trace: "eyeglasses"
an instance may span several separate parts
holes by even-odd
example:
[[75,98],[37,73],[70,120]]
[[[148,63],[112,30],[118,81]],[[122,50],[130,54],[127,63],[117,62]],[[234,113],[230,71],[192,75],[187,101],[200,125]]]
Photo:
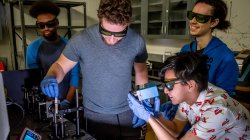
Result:
[[193,11],[188,11],[187,13],[187,17],[190,21],[191,20],[195,17],[196,21],[200,23],[207,23],[210,19],[214,19],[214,17],[209,15],[205,15],[192,12]]
[[42,29],[46,28],[45,27],[45,26],[49,28],[52,28],[58,25],[59,23],[57,18],[56,18],[52,20],[47,22],[36,22],[36,24],[37,28]]
[[100,34],[107,36],[111,36],[114,35],[116,37],[122,37],[126,36],[128,28],[127,26],[123,31],[119,32],[112,32],[105,29],[100,25],[102,24],[99,24],[99,30]]
[[184,81],[175,82],[179,80],[178,79],[172,79],[174,80],[164,81],[163,86],[164,87],[168,89],[168,91],[174,90],[173,89],[175,84],[181,83]]

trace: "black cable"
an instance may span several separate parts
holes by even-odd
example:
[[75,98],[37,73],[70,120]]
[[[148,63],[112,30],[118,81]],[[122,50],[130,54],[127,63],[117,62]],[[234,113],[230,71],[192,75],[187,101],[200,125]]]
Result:
[[[11,129],[18,128],[21,124],[23,121],[25,116],[25,112],[22,106],[15,102],[10,98],[7,95],[6,100],[6,104],[8,111],[9,121]],[[17,111],[18,111],[19,108],[19,111],[21,111],[21,118],[20,119],[20,114],[19,114],[20,112],[16,113],[17,112],[11,112],[11,107],[19,107],[17,108],[13,108],[18,110],[14,110]],[[10,106],[13,105],[15,106]],[[14,120],[13,118],[14,116]]]
[[85,116],[84,112],[85,114],[84,110],[85,112],[85,107],[83,107],[83,116],[85,119],[85,131],[88,132],[87,128],[88,130],[88,120],[87,115]]
[[119,128],[120,136],[119,134],[120,138],[122,138],[122,134],[121,127],[118,114],[116,114],[117,119]]

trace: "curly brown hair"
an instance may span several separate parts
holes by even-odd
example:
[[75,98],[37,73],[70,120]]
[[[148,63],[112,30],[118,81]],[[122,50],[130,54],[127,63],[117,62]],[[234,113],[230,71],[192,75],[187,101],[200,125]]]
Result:
[[37,16],[41,14],[48,13],[52,14],[56,16],[58,16],[60,12],[60,8],[54,3],[50,0],[40,0],[32,4],[31,9],[30,7],[29,13],[33,18],[37,18]]
[[131,1],[129,0],[101,0],[100,3],[99,7],[97,11],[98,13],[97,15],[100,20],[104,18],[108,21],[115,24],[119,24],[123,25],[127,24],[131,21],[132,13]]

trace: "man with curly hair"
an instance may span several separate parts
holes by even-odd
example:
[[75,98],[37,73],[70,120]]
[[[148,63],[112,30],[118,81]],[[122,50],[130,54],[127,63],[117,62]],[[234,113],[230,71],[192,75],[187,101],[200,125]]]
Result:
[[[42,37],[39,37],[28,45],[26,58],[27,64],[27,68],[33,69],[34,68],[42,68],[45,75],[49,68],[59,57],[66,45],[68,40],[58,35],[57,31],[57,27],[59,23],[57,17],[60,12],[60,8],[54,3],[48,0],[44,0],[40,1],[34,2],[29,11],[30,15],[34,18],[36,18],[36,24],[38,32],[42,33]],[[67,74],[59,85],[59,89],[60,93],[58,98],[60,99],[60,108],[63,109],[69,108],[74,98],[76,89],[78,86],[79,76],[80,74],[78,68],[80,67],[77,65]]]
[[59,59],[51,66],[41,85],[42,89],[47,96],[55,97],[59,96],[56,90],[57,84],[54,83],[60,83],[64,76],[79,62],[81,67],[81,71],[83,76],[82,88],[85,124],[85,130],[98,139],[120,139],[124,138],[133,139],[138,139],[140,135],[140,129],[136,129],[132,128],[132,124],[133,112],[129,109],[127,101],[127,94],[131,89],[132,71],[134,68],[135,74],[135,81],[136,85],[142,85],[147,83],[148,81],[146,62],[148,56],[144,39],[129,27],[131,21],[132,13],[131,0],[101,0],[97,11],[98,13],[99,23],[91,26],[80,32],[70,39],[70,40]]

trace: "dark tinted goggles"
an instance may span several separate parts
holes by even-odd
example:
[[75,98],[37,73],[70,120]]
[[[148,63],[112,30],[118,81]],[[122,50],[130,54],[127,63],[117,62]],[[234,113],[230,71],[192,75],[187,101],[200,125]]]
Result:
[[174,90],[173,89],[175,84],[182,83],[182,81],[178,81],[178,79],[174,79],[174,80],[165,81],[163,84],[163,87],[168,89],[168,91]]
[[36,24],[37,28],[44,29],[45,27],[45,26],[49,28],[52,28],[58,25],[59,23],[57,18],[56,18],[52,20],[47,22],[36,22]]
[[200,14],[192,12],[193,11],[188,11],[187,13],[187,17],[190,21],[191,20],[195,17],[196,21],[200,23],[207,23],[209,20],[215,18],[213,16]]
[[116,37],[122,37],[126,36],[128,28],[127,26],[123,31],[119,32],[111,32],[105,29],[100,25],[102,24],[99,24],[99,30],[100,34],[107,36],[112,36],[112,35]]

